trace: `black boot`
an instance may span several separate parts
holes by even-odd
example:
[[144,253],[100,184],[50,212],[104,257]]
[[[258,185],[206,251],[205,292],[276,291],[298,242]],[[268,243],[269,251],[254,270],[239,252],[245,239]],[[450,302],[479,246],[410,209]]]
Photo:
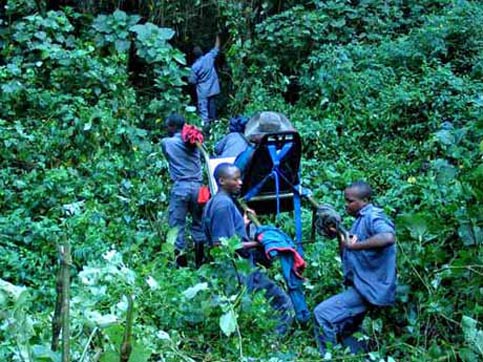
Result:
[[179,250],[175,250],[174,254],[175,256],[175,263],[177,268],[186,267],[187,267],[188,263],[187,260],[186,255],[182,253],[183,252]]
[[195,243],[195,264],[196,268],[199,268],[205,262],[204,249],[204,244],[202,243]]
[[202,132],[205,138],[209,138],[210,134],[211,126],[210,122],[208,122],[204,124],[202,128]]

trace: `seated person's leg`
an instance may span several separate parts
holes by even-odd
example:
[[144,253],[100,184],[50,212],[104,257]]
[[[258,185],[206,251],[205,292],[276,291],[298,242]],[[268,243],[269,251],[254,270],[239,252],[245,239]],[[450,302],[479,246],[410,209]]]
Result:
[[293,305],[287,293],[281,288],[264,273],[258,269],[256,269],[247,276],[246,280],[248,291],[252,293],[259,291],[264,291],[264,295],[269,300],[271,307],[278,313],[278,324],[275,330],[276,333],[282,335],[287,333],[293,321]]

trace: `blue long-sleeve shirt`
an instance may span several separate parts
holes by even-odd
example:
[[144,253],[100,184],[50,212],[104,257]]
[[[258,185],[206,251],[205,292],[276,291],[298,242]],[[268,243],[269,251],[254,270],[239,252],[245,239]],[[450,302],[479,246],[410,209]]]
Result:
[[161,142],[161,146],[163,153],[168,160],[170,177],[172,181],[176,182],[179,181],[193,181],[202,182],[202,174],[200,152],[197,147],[190,147],[185,144],[181,137],[181,133],[176,133],[171,137],[163,138]]
[[246,232],[243,217],[239,210],[237,208],[231,196],[222,190],[220,190],[207,204],[205,207],[203,217],[203,228],[205,231],[206,237],[210,245],[216,242],[219,242],[221,238],[229,238],[235,236],[235,235],[240,237],[242,241],[248,241],[249,239]]
[[215,47],[206,54],[198,58],[191,67],[191,73],[189,78],[189,82],[196,85],[198,99],[207,98],[219,94],[220,90],[219,78],[214,65],[215,59],[219,52],[219,48]]

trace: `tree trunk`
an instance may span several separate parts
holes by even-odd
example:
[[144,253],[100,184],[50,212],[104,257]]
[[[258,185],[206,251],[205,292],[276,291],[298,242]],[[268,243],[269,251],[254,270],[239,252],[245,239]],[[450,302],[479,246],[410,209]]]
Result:
[[71,263],[70,244],[68,240],[66,239],[62,248],[61,247],[62,269],[62,362],[69,362],[70,360],[70,315],[69,311],[70,305],[70,267]]

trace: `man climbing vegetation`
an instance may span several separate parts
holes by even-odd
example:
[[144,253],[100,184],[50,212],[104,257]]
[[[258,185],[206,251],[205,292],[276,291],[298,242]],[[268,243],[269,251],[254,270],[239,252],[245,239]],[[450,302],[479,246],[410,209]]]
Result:
[[198,110],[203,123],[203,127],[206,133],[209,130],[211,122],[216,119],[216,111],[215,96],[220,93],[220,87],[218,75],[215,68],[215,61],[220,49],[220,39],[218,35],[216,37],[214,48],[204,55],[202,49],[198,46],[194,46],[193,53],[196,59],[191,68],[191,73],[188,81],[196,86]]
[[351,335],[360,329],[364,316],[370,308],[388,306],[395,302],[396,280],[396,253],[394,224],[387,218],[382,209],[375,207],[370,201],[372,193],[371,187],[365,181],[356,181],[345,189],[346,210],[349,215],[357,217],[350,231],[350,236],[340,234],[339,241],[344,278],[344,283],[347,288],[342,292],[324,301],[317,306],[314,311],[316,326],[316,334],[321,353],[324,355],[328,344],[335,345],[339,340],[354,353],[362,351],[365,347]]
[[250,292],[254,292],[263,290],[272,307],[278,313],[278,324],[275,329],[276,333],[281,334],[286,334],[293,320],[293,308],[292,303],[288,295],[279,287],[264,273],[257,268],[253,262],[255,247],[259,246],[258,241],[250,241],[245,228],[245,221],[232,198],[240,192],[242,184],[240,170],[232,164],[226,163],[222,163],[216,167],[214,174],[219,190],[217,194],[207,203],[203,217],[203,224],[207,240],[210,246],[215,246],[220,245],[222,238],[230,238],[237,235],[241,240],[243,248],[238,250],[240,256],[251,259],[253,270],[247,275],[236,275],[235,277],[242,279]]
[[187,266],[187,261],[184,251],[186,247],[185,232],[185,226],[188,213],[191,213],[191,233],[195,243],[196,257],[196,264],[200,266],[202,255],[202,248],[204,241],[204,235],[201,224],[202,208],[198,203],[198,194],[202,180],[202,175],[200,155],[199,149],[195,146],[187,143],[181,138],[181,131],[185,123],[184,117],[178,114],[171,114],[167,119],[165,123],[170,137],[164,138],[161,142],[162,151],[168,161],[170,177],[173,182],[170,194],[168,214],[170,228],[174,227],[178,228],[178,233],[175,245],[176,262],[179,267]]

